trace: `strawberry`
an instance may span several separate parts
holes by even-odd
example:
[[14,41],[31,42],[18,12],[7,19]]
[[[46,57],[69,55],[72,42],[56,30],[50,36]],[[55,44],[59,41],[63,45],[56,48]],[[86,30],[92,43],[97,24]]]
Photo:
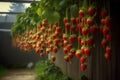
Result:
[[48,44],[52,44],[52,39],[48,39]]
[[84,12],[85,11],[81,9],[80,8],[79,13],[80,18],[83,18],[85,14]]
[[61,30],[60,27],[56,27],[56,30],[59,34]]
[[92,18],[90,16],[89,18],[88,16],[87,21],[88,26],[92,26],[94,23]]
[[47,48],[46,51],[47,56],[50,52],[50,48]]
[[68,22],[68,18],[64,18],[63,20],[64,24]]
[[75,48],[71,48],[73,49],[70,49],[70,53],[75,54],[76,50],[75,52]]
[[52,55],[51,58],[51,59],[53,63],[56,59],[56,57]]
[[100,14],[102,18],[104,18],[108,15],[106,10],[104,9],[102,9]]
[[70,61],[73,57],[73,54],[71,53],[68,54],[68,55]]
[[85,46],[82,46],[81,48],[81,52],[84,53],[85,53]]
[[81,50],[79,49],[78,49],[75,54],[76,56],[76,57],[80,58],[82,53],[81,54]]
[[71,23],[75,25],[76,24],[76,20],[73,16],[70,20],[71,20]]
[[44,56],[43,53],[40,53],[40,57],[42,58]]
[[93,45],[94,42],[92,37],[86,39],[88,40],[86,41],[88,45]]
[[107,43],[106,39],[102,39],[101,44],[103,48],[105,48],[107,44]]
[[89,16],[93,16],[94,15],[96,10],[95,11],[95,7],[92,7],[92,6],[88,8],[88,14]]
[[71,26],[70,30],[72,31],[70,32],[75,32],[76,28],[75,26]]
[[83,55],[80,59],[80,62],[83,63],[87,60],[86,59]]
[[65,62],[69,62],[69,56],[67,55],[65,56],[64,57]]
[[84,51],[87,56],[90,56],[91,54],[91,50],[88,46],[87,49],[86,47]]
[[63,51],[64,51],[64,54],[68,54],[66,53],[68,52],[66,46]]
[[69,50],[70,52],[71,47],[72,49],[72,44],[68,44],[66,47],[68,52]]
[[82,47],[83,46],[85,45],[85,40],[82,39],[80,43]]
[[67,40],[68,39],[68,35],[67,34],[63,34],[63,40]]
[[54,45],[50,44],[50,49],[52,53],[53,50],[53,46]]
[[82,71],[85,71],[87,67],[87,65],[83,64],[81,64],[80,67]]
[[70,35],[69,40],[71,43],[74,43],[76,39],[76,35],[75,34],[71,34],[73,35]]
[[59,24],[59,22],[55,22],[54,25],[58,26]]
[[112,35],[108,34],[107,33],[106,38],[110,43],[111,41],[111,36]]
[[106,48],[106,54],[110,54],[112,50],[111,49],[108,45]]
[[105,19],[104,23],[106,24],[104,25],[110,25],[110,17],[108,15]]
[[35,52],[38,53],[40,52],[40,49],[39,48],[35,48]]
[[70,25],[67,21],[67,23],[65,23],[65,27],[68,31],[70,29]]
[[59,39],[55,39],[54,42],[55,45],[58,45],[59,41]]
[[45,33],[45,27],[42,27],[41,30],[42,33]]
[[56,53],[58,52],[58,50],[57,46],[54,46],[53,48],[53,52]]
[[94,34],[96,30],[97,29],[93,26],[90,26],[89,28],[89,32],[92,34]]
[[66,40],[64,40],[63,45],[66,46],[68,45],[68,41]]
[[108,30],[105,26],[102,30],[103,35],[106,36],[108,32]]
[[82,35],[87,35],[88,33],[88,29],[86,28],[82,28]]
[[105,58],[106,60],[110,60],[111,59],[111,55],[106,53],[105,54]]

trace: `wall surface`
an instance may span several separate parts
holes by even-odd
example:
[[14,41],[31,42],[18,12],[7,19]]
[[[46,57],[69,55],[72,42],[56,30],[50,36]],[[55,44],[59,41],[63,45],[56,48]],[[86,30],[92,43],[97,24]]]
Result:
[[[42,59],[46,59],[45,58],[41,58],[38,56],[40,55],[33,52],[31,52],[27,53],[19,50],[19,48],[16,48],[12,46],[12,40],[11,33],[9,32],[1,32],[0,30],[0,64],[4,65],[5,66],[10,68],[11,67],[24,67],[28,65],[28,63],[33,62],[34,63]],[[1,23],[3,24],[0,24],[0,28],[4,29],[2,28],[9,29],[11,25],[10,22],[8,25],[7,23],[5,24]]]

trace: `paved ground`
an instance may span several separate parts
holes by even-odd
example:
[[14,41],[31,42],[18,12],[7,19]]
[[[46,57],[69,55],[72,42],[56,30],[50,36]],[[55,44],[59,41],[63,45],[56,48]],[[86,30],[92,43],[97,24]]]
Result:
[[0,78],[0,80],[35,80],[36,74],[31,70],[25,70],[21,69],[23,70],[9,70],[8,69],[7,74]]

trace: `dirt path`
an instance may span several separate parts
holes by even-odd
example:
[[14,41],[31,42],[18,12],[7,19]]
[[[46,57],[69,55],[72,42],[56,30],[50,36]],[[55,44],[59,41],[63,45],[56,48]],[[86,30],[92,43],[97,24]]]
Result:
[[0,80],[35,80],[36,74],[31,70],[25,70],[21,69],[23,70],[8,70],[6,75],[0,78]]

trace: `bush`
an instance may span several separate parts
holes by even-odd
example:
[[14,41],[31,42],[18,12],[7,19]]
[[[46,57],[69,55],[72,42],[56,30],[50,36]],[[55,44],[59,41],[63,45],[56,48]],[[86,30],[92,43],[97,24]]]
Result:
[[54,64],[49,61],[42,61],[38,62],[35,66],[35,72],[37,73],[37,77],[36,80],[72,80],[70,78],[62,73],[60,68],[56,66],[54,65],[56,64]]

